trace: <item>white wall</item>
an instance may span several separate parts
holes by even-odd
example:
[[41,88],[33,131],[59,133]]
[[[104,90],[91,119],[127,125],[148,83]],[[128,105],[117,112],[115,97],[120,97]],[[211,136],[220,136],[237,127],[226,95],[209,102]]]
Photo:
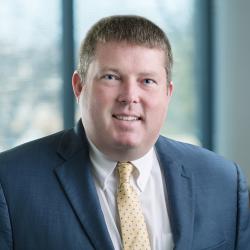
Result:
[[215,31],[214,37],[215,41],[215,51],[214,55],[215,63],[214,67],[215,71],[215,115],[215,150],[228,158],[234,160],[240,164],[243,170],[248,177],[248,181],[250,186],[250,0],[215,0],[215,15],[214,19]]

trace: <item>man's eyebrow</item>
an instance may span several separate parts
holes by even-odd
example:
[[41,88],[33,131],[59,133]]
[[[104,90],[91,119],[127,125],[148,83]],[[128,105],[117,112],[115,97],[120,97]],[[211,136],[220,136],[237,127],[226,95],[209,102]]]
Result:
[[117,69],[112,67],[105,67],[100,69],[100,73],[103,73],[109,71],[109,72],[113,72],[118,74],[121,72]]
[[143,76],[146,77],[144,76],[148,77],[157,76],[158,75],[157,72],[153,71],[145,71],[140,73],[139,72],[139,76]]
[[[109,72],[119,74],[119,75],[123,73],[118,69],[113,67],[102,67],[104,68],[100,68],[99,73],[100,74],[107,73]],[[146,70],[139,72],[137,75],[140,77],[157,77],[158,75],[159,74],[155,71]]]

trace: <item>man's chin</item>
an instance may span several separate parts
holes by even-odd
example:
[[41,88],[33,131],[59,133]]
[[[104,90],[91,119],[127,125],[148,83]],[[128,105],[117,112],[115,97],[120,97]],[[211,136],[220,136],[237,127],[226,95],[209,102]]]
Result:
[[116,146],[121,149],[128,150],[132,150],[137,148],[138,147],[138,143],[131,141],[118,141],[117,143],[116,141]]
[[132,137],[119,137],[114,140],[115,145],[116,145],[121,148],[128,149],[133,149],[139,146],[140,146],[140,142],[139,138],[135,136],[130,136]]

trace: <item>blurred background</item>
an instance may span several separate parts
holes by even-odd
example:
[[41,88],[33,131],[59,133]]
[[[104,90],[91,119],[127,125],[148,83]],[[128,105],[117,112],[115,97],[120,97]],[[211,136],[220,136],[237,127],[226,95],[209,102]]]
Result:
[[108,0],[104,1],[90,0],[25,0],[0,0],[0,151],[6,150],[27,141],[47,135],[62,129],[72,127],[79,117],[71,88],[71,77],[78,59],[78,50],[82,39],[92,24],[102,17],[110,15],[123,14],[135,14],[145,16],[160,26],[167,34],[173,47],[174,61],[173,78],[175,89],[167,121],[162,130],[162,134],[175,139],[203,146],[239,163],[247,176],[250,184],[250,108],[249,104],[250,94],[249,74],[250,70],[250,32],[249,25],[250,1],[246,0],[139,0]]

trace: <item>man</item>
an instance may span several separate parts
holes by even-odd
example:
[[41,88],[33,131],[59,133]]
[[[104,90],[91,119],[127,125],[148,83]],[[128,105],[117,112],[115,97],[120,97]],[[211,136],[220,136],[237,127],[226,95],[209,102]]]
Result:
[[173,90],[171,78],[172,56],[170,44],[162,30],[150,21],[138,16],[113,16],[101,20],[91,28],[81,46],[79,65],[72,78],[73,90],[80,108],[81,118],[76,127],[17,147],[0,155],[0,249],[52,249],[177,249],[181,250],[222,249],[250,249],[249,211],[247,186],[241,171],[237,165],[207,150],[159,136],[159,132],[164,121]]

